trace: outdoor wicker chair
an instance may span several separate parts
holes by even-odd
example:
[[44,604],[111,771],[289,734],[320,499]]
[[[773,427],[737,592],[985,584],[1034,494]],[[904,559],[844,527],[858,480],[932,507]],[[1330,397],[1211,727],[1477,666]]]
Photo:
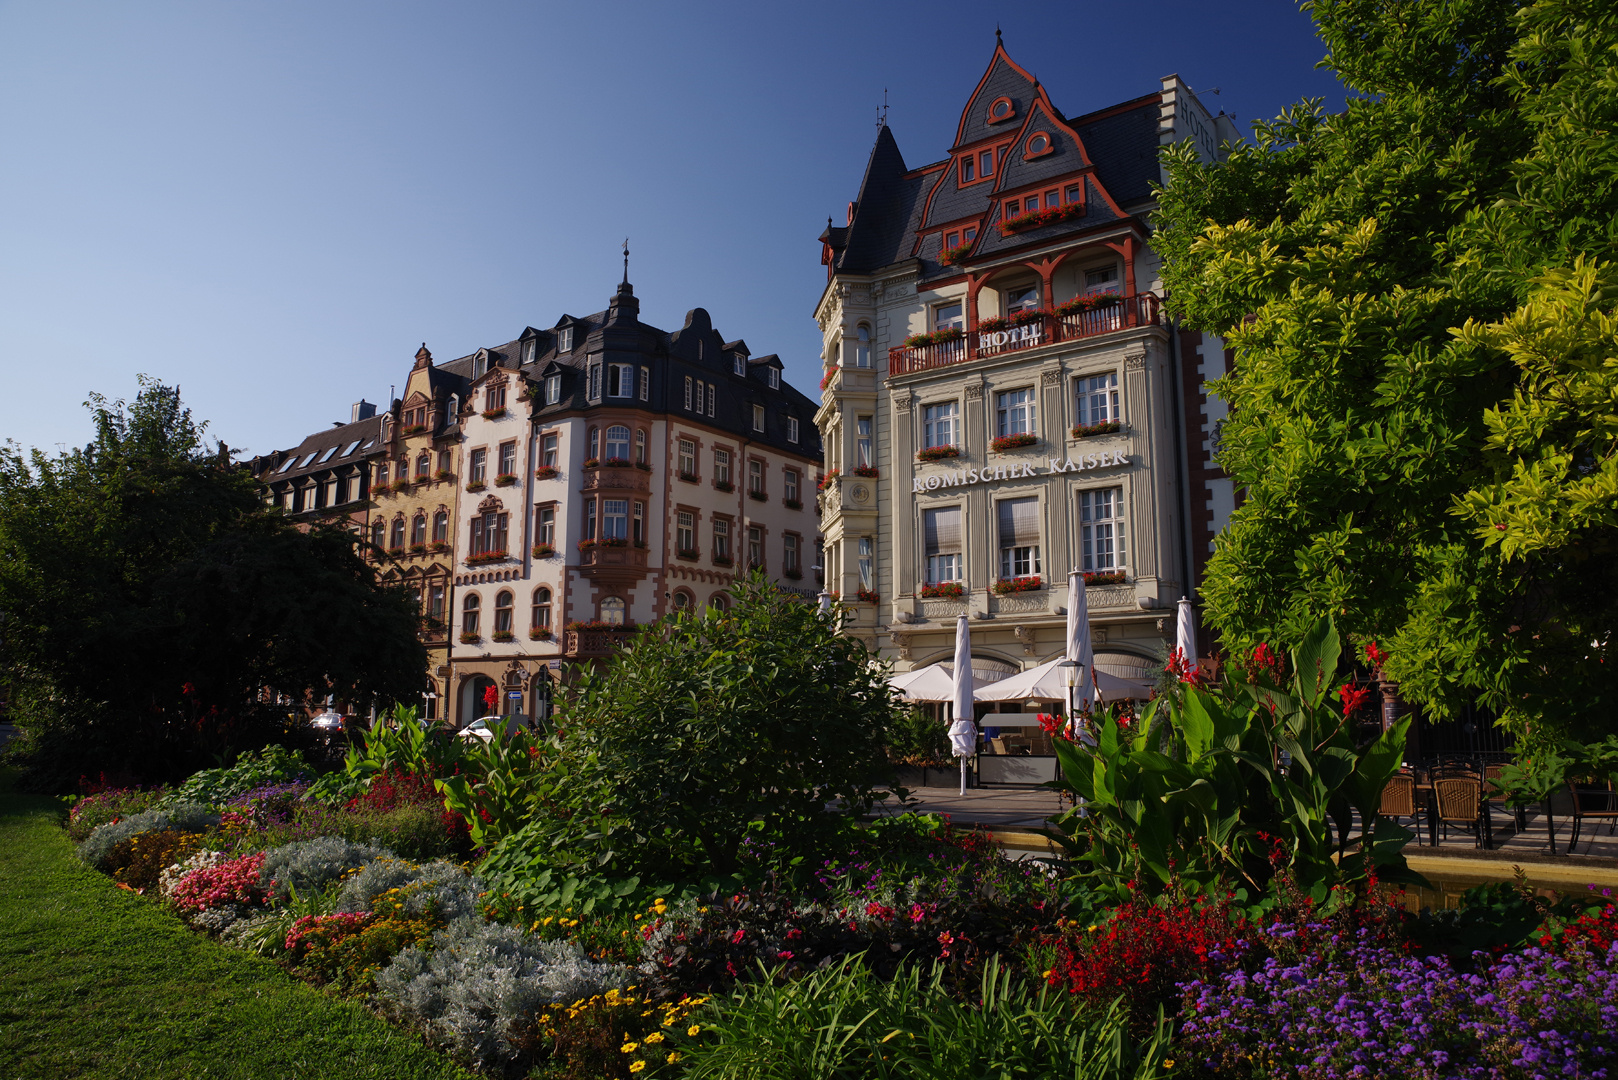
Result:
[[1569,855],[1575,853],[1583,822],[1589,820],[1598,823],[1593,827],[1590,839],[1592,844],[1599,830],[1599,823],[1608,822],[1610,836],[1618,831],[1618,791],[1612,781],[1600,781],[1587,778],[1581,781],[1570,780],[1568,785],[1572,798],[1571,814],[1573,820],[1571,836],[1566,849]]
[[1489,826],[1481,781],[1477,777],[1439,776],[1432,781],[1437,804],[1437,815],[1445,836],[1449,826],[1473,830],[1477,847],[1489,848],[1488,830]]
[[1417,806],[1414,775],[1406,773],[1399,773],[1390,778],[1383,790],[1379,812],[1381,816],[1388,817],[1397,823],[1406,817],[1411,818],[1418,845],[1420,841],[1422,809]]

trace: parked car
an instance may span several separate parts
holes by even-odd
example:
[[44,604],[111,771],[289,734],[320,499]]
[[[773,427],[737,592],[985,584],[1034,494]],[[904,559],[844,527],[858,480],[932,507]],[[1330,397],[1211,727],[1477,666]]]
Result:
[[343,731],[344,720],[342,715],[332,710],[325,710],[311,718],[311,725],[316,731],[329,734]]
[[508,737],[519,729],[529,727],[527,718],[520,712],[507,717],[489,715],[476,719],[458,732],[457,737],[463,739],[478,739],[485,742],[493,741],[495,727],[502,722],[506,722]]

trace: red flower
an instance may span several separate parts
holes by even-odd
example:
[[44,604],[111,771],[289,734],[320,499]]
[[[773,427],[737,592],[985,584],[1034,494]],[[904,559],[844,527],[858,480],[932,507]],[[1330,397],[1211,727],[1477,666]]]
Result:
[[1374,666],[1381,667],[1388,659],[1390,655],[1380,649],[1377,642],[1373,640],[1366,646],[1366,654]]
[[1338,694],[1343,704],[1343,713],[1345,717],[1351,716],[1371,695],[1371,690],[1367,688],[1359,688],[1351,683],[1345,683],[1340,688]]
[[491,712],[499,705],[499,692],[497,688],[491,685],[485,689],[483,696],[484,703]]

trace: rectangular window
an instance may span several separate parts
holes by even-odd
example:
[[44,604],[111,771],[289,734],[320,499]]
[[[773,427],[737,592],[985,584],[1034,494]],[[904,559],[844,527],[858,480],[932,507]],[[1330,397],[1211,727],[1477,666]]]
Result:
[[748,358],[746,354],[738,352],[733,355],[733,374],[744,377],[747,373],[747,368]]
[[471,452],[469,480],[473,482],[485,482],[487,478],[487,449],[476,449]]
[[959,330],[964,330],[964,323],[963,306],[959,303],[939,305],[934,311],[934,331]]
[[503,385],[495,387],[489,387],[486,391],[486,410],[502,409],[506,407],[506,387]]
[[764,567],[764,540],[762,527],[756,526],[749,526],[747,531],[748,543],[748,562],[749,568]]
[[1120,419],[1118,382],[1116,372],[1076,380],[1078,390],[1077,403],[1077,422],[1082,425],[1115,422]]
[[715,481],[721,484],[730,484],[732,480],[731,474],[730,453],[725,450],[716,449],[714,453],[714,461]]
[[751,458],[748,462],[748,479],[749,491],[758,494],[764,494],[764,462]]
[[506,552],[507,546],[508,514],[491,511],[472,518],[472,533],[471,554],[480,555],[495,552]]
[[516,442],[507,442],[499,445],[499,475],[514,475],[516,467],[515,463],[516,451]]
[[984,179],[993,176],[994,166],[994,156],[992,151],[984,151],[979,153],[979,173]]
[[688,411],[692,410],[693,406],[693,380],[690,376],[686,376],[684,382],[684,408]]
[[595,499],[587,499],[584,504],[585,513],[584,526],[584,539],[591,540],[596,539],[597,505]]
[[753,429],[756,433],[765,431],[765,410],[762,405],[754,404],[752,407]]
[[795,502],[799,500],[799,489],[800,475],[797,469],[784,469],[784,479],[783,483],[784,493],[784,498],[790,501]]
[[715,387],[710,383],[707,388],[707,415],[712,419],[715,415],[715,408],[716,398]]
[[644,402],[649,400],[650,384],[650,373],[649,368],[641,368],[639,371],[639,400]]
[[959,446],[959,430],[958,403],[953,401],[924,407],[924,444],[925,448]]
[[964,230],[963,237],[963,241],[969,243],[975,239],[977,231],[975,227],[969,227]]
[[796,444],[799,440],[799,422],[797,417],[787,417],[787,440],[792,443]]
[[960,234],[956,232],[951,232],[945,237],[944,246],[946,250],[952,249],[960,245]]
[[960,169],[961,183],[971,183],[975,178],[974,159],[970,156],[966,156],[961,159]]
[[376,465],[376,473],[375,484],[381,485],[389,483],[389,471],[390,467],[385,461]]
[[559,464],[559,436],[555,434],[547,434],[542,437],[541,444],[541,465],[555,467]]
[[1046,192],[1045,197],[1045,206],[1048,208],[1054,208],[1060,205],[1060,194],[1059,190],[1051,190]]
[[624,540],[628,538],[628,516],[629,504],[628,500],[605,499],[603,503],[602,528],[602,539]]
[[767,378],[769,386],[773,389],[779,389],[780,381],[780,371],[772,366],[767,369]]
[[923,530],[927,584],[959,581],[962,577],[961,507],[956,506],[924,510],[923,515]]
[[871,467],[874,461],[873,452],[873,426],[872,417],[866,416],[859,416],[856,421],[856,465],[862,467]]
[[1105,571],[1123,569],[1126,560],[1125,527],[1123,509],[1122,487],[1079,492],[1081,565],[1084,571]]
[[432,584],[427,591],[427,613],[429,617],[442,620],[445,607],[445,586],[441,584]]
[[1066,190],[1066,202],[1071,205],[1076,204],[1082,204],[1084,201],[1084,189],[1082,185],[1069,186]]
[[1039,500],[1035,498],[1005,499],[997,503],[998,537],[1000,556],[1000,576],[1006,578],[1026,577],[1040,574],[1039,517]]
[[1025,310],[1035,310],[1041,306],[1039,285],[1028,286],[1009,289],[1004,293],[1007,313]]
[[536,512],[536,543],[554,546],[556,542],[555,527],[555,517],[556,511],[554,506],[544,506],[538,508]]
[[632,540],[637,544],[644,544],[646,539],[645,528],[645,503],[636,500],[633,504],[632,529]]
[[588,382],[587,397],[591,400],[598,400],[601,396],[601,377],[602,373],[600,364],[590,364],[588,370]]
[[730,521],[722,518],[715,518],[713,525],[713,554],[715,559],[727,559],[731,558],[730,539]]
[[550,405],[556,404],[560,401],[561,393],[561,384],[562,380],[559,374],[546,377],[545,382],[545,404]]
[[690,439],[680,439],[678,443],[678,467],[681,475],[690,478],[695,478],[697,474],[696,457],[696,444]]
[[561,352],[570,352],[573,347],[573,327],[568,327],[557,331],[557,349]]
[[783,559],[783,570],[789,574],[801,573],[800,558],[800,549],[801,539],[797,534],[788,533],[784,536]]
[[1117,265],[1087,270],[1085,276],[1086,286],[1085,290],[1086,294],[1107,291],[1116,291],[1118,276]]
[[996,416],[998,436],[1035,433],[1036,406],[1033,388],[1026,388],[998,394]]
[[630,365],[618,364],[611,364],[608,371],[609,376],[608,395],[615,397],[630,397],[634,395],[636,368]]
[[687,511],[678,511],[676,521],[676,534],[677,550],[681,553],[696,552],[695,529],[695,522],[694,513]]
[[859,580],[859,587],[863,590],[870,591],[874,590],[874,539],[868,538],[860,538],[857,542],[857,565]]

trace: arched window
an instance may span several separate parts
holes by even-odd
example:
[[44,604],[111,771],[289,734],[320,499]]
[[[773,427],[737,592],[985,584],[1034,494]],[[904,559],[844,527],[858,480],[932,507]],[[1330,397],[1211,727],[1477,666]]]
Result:
[[606,439],[605,457],[610,460],[629,461],[630,430],[627,426],[615,425],[607,428]]
[[871,333],[868,325],[861,323],[856,328],[855,366],[859,368],[871,368],[871,352],[870,347]]
[[730,607],[730,602],[728,597],[722,592],[711,597],[709,601],[709,606],[712,610],[720,612],[728,611]]
[[411,532],[411,546],[425,545],[427,538],[427,519],[424,513],[418,513],[413,517]]
[[405,521],[402,515],[395,518],[392,523],[389,548],[393,550],[401,549],[404,545],[405,539]]
[[531,630],[550,631],[552,624],[552,597],[551,590],[546,587],[539,587],[533,591],[531,622]]
[[493,630],[498,634],[511,632],[513,620],[513,608],[514,604],[512,591],[502,590],[497,595],[495,601],[494,621]]
[[600,602],[600,621],[609,625],[622,626],[625,622],[626,605],[623,599],[616,597],[607,597]]
[[639,464],[645,465],[648,461],[647,454],[647,432],[643,429],[637,429],[635,437],[635,461]]
[[466,595],[463,602],[462,633],[475,636],[478,632],[480,599],[478,594],[474,592]]
[[370,530],[371,542],[374,547],[379,548],[384,547],[386,536],[386,525],[384,521],[379,520],[372,523]]
[[429,453],[423,451],[416,459],[415,474],[417,481],[427,480],[430,471],[431,461]]
[[434,514],[432,538],[435,543],[446,543],[449,517],[447,511],[440,510]]
[[690,612],[694,605],[694,597],[688,590],[680,589],[673,593],[673,607],[676,612]]

